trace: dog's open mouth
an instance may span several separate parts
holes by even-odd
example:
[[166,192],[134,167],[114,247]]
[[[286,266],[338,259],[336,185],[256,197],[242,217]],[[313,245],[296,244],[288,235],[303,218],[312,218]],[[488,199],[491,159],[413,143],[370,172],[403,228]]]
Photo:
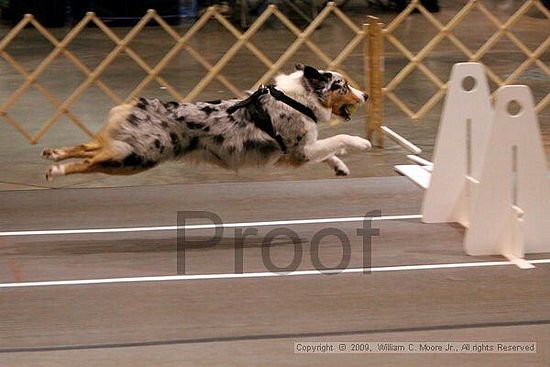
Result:
[[344,104],[346,105],[342,105],[339,109],[337,115],[343,118],[344,120],[349,121],[351,118],[351,114],[355,112],[356,108],[356,105],[350,104]]

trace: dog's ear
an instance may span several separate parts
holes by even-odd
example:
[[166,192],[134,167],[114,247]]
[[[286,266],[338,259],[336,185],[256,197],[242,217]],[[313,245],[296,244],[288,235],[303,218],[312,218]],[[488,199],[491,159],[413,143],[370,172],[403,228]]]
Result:
[[318,80],[322,79],[322,76],[320,72],[316,69],[310,66],[305,65],[303,70],[304,74],[304,77],[307,79],[314,80]]
[[304,77],[310,81],[312,82],[316,81],[323,82],[328,82],[332,77],[332,73],[328,72],[321,72],[313,67],[305,65],[303,70],[304,72]]

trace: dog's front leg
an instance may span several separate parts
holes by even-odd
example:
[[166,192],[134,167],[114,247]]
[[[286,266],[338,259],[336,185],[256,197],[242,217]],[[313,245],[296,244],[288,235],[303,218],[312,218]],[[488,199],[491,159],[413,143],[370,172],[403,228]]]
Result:
[[316,141],[310,144],[307,144],[304,148],[304,152],[309,162],[321,162],[336,154],[342,154],[349,150],[353,150],[364,151],[369,150],[372,146],[368,140],[355,136],[342,134]]
[[349,169],[343,161],[336,156],[335,157],[334,155],[329,157],[322,162],[324,162],[332,168],[335,172],[337,176],[346,176],[350,174],[350,170]]

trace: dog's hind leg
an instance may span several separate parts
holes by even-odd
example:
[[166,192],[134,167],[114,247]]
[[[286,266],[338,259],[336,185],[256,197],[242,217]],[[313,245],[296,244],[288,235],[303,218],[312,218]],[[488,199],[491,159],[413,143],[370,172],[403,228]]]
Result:
[[59,161],[71,158],[90,158],[94,157],[98,150],[101,149],[101,144],[97,142],[90,142],[92,143],[83,144],[71,147],[60,148],[52,149],[47,148],[42,151],[41,156],[45,159],[47,159],[55,161]]
[[117,159],[105,152],[103,152],[90,159],[85,159],[81,161],[72,162],[61,164],[56,164],[49,167],[46,173],[46,178],[48,181],[52,181],[54,177],[68,175],[78,173],[84,174],[89,173],[103,173],[113,175],[131,175],[139,173],[152,168],[154,164],[145,165],[141,162],[135,159]]
[[60,164],[56,164],[49,167],[46,173],[46,178],[48,181],[52,181],[54,177],[59,176],[67,175],[77,173],[89,173],[98,172],[98,166],[95,162],[94,164],[90,159],[86,159],[82,161]]
[[333,155],[323,161],[325,163],[334,170],[337,176],[346,176],[350,174],[350,170],[349,169],[343,161],[334,155]]

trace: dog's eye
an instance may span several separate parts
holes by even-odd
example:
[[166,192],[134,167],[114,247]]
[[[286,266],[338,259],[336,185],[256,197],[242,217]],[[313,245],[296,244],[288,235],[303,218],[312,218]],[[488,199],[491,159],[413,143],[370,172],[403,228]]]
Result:
[[335,83],[331,85],[331,89],[332,91],[341,89],[343,86],[341,84]]

